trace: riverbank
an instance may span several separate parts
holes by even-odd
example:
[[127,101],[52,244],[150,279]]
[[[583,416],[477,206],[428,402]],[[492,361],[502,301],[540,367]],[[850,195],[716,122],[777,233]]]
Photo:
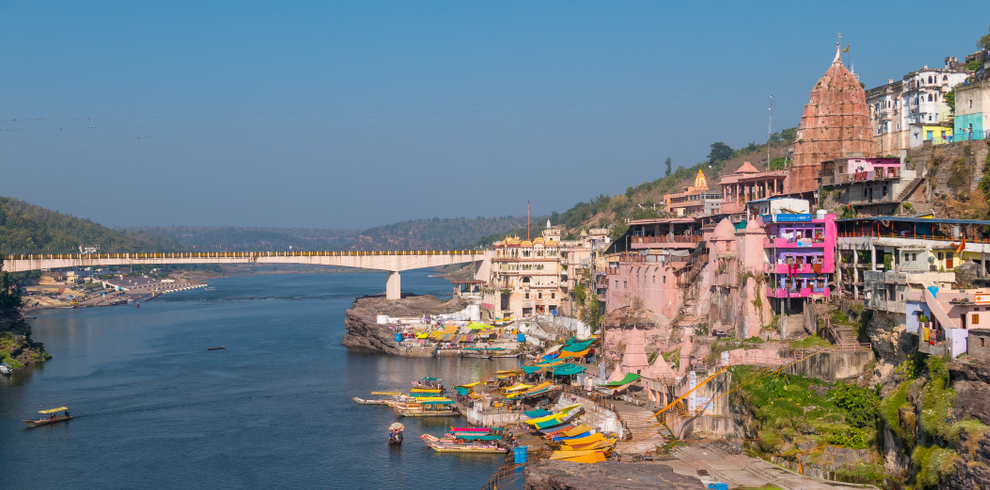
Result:
[[395,331],[387,324],[378,323],[379,314],[395,318],[420,318],[427,316],[451,314],[463,310],[469,304],[456,298],[446,301],[442,301],[431,295],[419,295],[405,294],[401,300],[387,300],[383,294],[357,298],[345,313],[345,324],[346,332],[340,344],[356,352],[367,352],[403,356],[408,353],[395,340]]

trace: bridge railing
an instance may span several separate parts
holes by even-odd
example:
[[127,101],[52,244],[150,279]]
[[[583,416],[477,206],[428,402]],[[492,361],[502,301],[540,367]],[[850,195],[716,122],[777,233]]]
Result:
[[275,251],[253,252],[188,252],[154,253],[70,254],[14,254],[6,255],[4,259],[13,260],[63,260],[106,259],[187,259],[210,258],[249,258],[272,257],[311,257],[381,256],[438,255],[469,255],[484,254],[482,250],[420,250],[416,251]]

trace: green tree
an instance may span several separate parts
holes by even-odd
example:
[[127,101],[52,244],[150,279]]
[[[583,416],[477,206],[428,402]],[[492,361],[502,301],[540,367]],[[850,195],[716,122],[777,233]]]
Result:
[[786,158],[784,157],[778,157],[771,160],[768,170],[772,171],[783,170],[785,166]]
[[669,156],[665,161],[666,169],[665,173],[665,177],[669,177],[671,175],[672,171],[672,160]]
[[734,150],[729,146],[721,142],[717,142],[710,145],[710,153],[708,159],[708,164],[713,165],[719,162],[723,162],[732,157]]
[[782,138],[786,141],[791,142],[795,140],[797,136],[797,132],[798,128],[794,127],[792,128],[788,128],[781,131]]
[[0,253],[0,310],[11,309],[15,309],[21,307],[21,297],[19,288],[8,272],[2,270],[4,258]]
[[947,92],[944,96],[944,101],[948,106],[951,114],[954,114],[955,106],[955,96],[956,94],[954,88]]
[[[985,51],[990,49],[990,33],[984,35],[979,39],[977,43],[977,47]],[[990,28],[987,29],[990,30]]]

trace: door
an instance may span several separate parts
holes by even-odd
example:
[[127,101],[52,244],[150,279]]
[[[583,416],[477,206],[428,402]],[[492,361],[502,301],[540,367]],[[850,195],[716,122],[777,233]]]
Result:
[[952,252],[947,252],[946,255],[946,270],[950,270],[954,268],[953,260],[954,258],[954,253]]

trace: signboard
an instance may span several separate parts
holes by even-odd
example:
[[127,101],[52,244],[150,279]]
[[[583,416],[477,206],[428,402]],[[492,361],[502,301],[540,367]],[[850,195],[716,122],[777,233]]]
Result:
[[777,222],[810,222],[813,218],[813,214],[776,214],[774,220]]

